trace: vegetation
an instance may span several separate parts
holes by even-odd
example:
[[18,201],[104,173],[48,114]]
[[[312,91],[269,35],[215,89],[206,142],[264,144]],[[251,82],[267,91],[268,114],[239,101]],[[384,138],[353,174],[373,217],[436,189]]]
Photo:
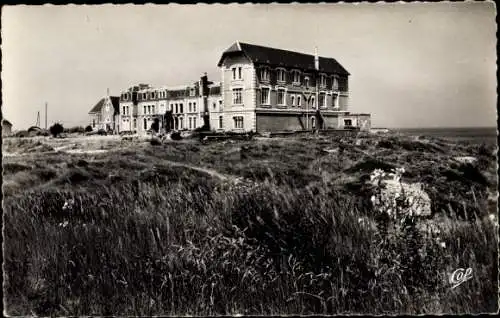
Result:
[[50,127],[49,130],[52,136],[55,137],[59,136],[60,134],[64,132],[64,128],[60,123],[56,123]]
[[[34,149],[31,156],[6,156],[4,162],[4,256],[6,311],[9,315],[120,315],[313,314],[431,314],[492,312],[498,310],[497,293],[497,234],[496,199],[488,199],[497,187],[494,143],[477,144],[440,139],[373,136],[344,137],[332,136],[298,137],[215,142],[203,145],[194,139],[166,142],[152,147],[149,140],[106,139],[106,143],[87,143],[84,150],[89,152],[104,149],[109,152],[79,154],[39,151],[35,141],[10,139],[2,148],[7,153],[21,153],[20,149]],[[386,204],[371,202],[382,202],[382,186],[372,181],[394,171],[403,182],[421,182],[432,203],[432,216],[391,218]],[[473,278],[452,289],[448,277],[455,269],[472,267]],[[472,164],[456,161],[458,156],[472,156],[478,160]],[[392,208],[404,211],[407,200],[398,200]],[[46,139],[44,146],[55,148],[55,140]]]
[[89,125],[85,127],[85,132],[92,132],[93,129],[91,125]]

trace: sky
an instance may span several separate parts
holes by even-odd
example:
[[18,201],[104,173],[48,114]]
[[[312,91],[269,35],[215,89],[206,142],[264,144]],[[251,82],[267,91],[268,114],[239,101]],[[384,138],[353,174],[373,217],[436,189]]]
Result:
[[144,5],[126,5],[2,6],[2,115],[12,123],[14,131],[35,125],[38,111],[42,128],[45,122],[45,103],[48,103],[48,125],[58,121],[66,127],[89,124],[88,112],[109,90],[111,95],[119,95],[121,91],[137,83],[148,83],[154,86],[194,83],[205,71],[211,81],[221,81],[217,64],[222,52],[237,41],[314,54],[315,46],[320,56],[336,58],[350,73],[350,112],[372,113],[372,127],[447,127],[496,126],[496,6],[490,2],[434,3],[346,4]]

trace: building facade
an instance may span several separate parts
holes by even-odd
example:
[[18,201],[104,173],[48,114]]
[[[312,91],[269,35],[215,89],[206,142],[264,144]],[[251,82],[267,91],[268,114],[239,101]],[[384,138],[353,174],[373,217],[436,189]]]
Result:
[[[120,132],[144,133],[155,127],[161,130],[192,130],[200,128],[215,131],[250,132],[262,132],[325,129],[343,129],[357,127],[363,130],[370,130],[370,114],[354,114],[349,112],[349,72],[333,58],[319,57],[316,52],[314,55],[237,42],[223,52],[218,64],[221,72],[221,81],[216,83],[209,81],[205,73],[198,81],[190,84],[173,87],[169,86],[156,87],[146,84],[138,84],[120,93],[116,126]],[[91,115],[100,123],[106,114],[95,110]]]
[[119,115],[119,97],[115,96],[109,96],[109,95],[100,99],[97,104],[93,107],[89,113],[90,117],[90,125],[93,130],[98,130],[103,129],[109,132],[115,132],[119,131],[119,123],[118,119]]
[[221,70],[223,96],[224,100],[224,118],[225,130],[262,132],[269,131],[302,130],[357,127],[367,131],[370,122],[368,114],[352,114],[348,111],[349,103],[349,72],[339,63],[335,59],[272,48],[236,42],[223,53],[218,64]]

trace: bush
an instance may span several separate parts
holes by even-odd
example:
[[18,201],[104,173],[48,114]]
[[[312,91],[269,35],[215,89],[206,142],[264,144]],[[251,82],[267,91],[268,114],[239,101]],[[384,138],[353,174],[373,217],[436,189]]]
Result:
[[89,125],[85,127],[85,132],[89,132],[93,131],[93,129],[91,125]]
[[51,126],[49,130],[53,137],[56,137],[60,135],[60,134],[64,132],[64,127],[59,123],[55,123],[55,124]]
[[74,126],[76,127],[72,127],[68,129],[67,130],[68,133],[84,133],[86,131],[84,127],[80,126]]

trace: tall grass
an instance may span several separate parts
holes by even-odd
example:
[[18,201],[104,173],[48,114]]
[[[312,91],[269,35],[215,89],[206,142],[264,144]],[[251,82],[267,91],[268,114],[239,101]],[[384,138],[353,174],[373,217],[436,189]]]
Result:
[[[289,314],[372,313],[447,313],[487,312],[496,310],[496,240],[494,224],[483,219],[470,223],[452,222],[443,237],[448,247],[421,268],[412,268],[413,276],[408,278],[394,256],[404,256],[408,246],[408,237],[395,237],[383,247],[373,219],[366,217],[367,223],[359,222],[360,216],[369,215],[369,211],[358,211],[355,204],[356,196],[320,185],[303,190],[270,182],[241,184],[236,187],[226,184],[211,184],[193,175],[194,180],[165,183],[152,179],[130,184],[104,185],[93,190],[32,192],[5,201],[4,233],[7,313],[11,315],[34,313],[41,315],[140,315]],[[474,279],[451,291],[445,276],[457,267],[473,267]],[[432,238],[417,238],[418,244],[434,248]],[[383,254],[389,252],[388,265],[380,263]],[[427,284],[426,277],[443,277]]]

